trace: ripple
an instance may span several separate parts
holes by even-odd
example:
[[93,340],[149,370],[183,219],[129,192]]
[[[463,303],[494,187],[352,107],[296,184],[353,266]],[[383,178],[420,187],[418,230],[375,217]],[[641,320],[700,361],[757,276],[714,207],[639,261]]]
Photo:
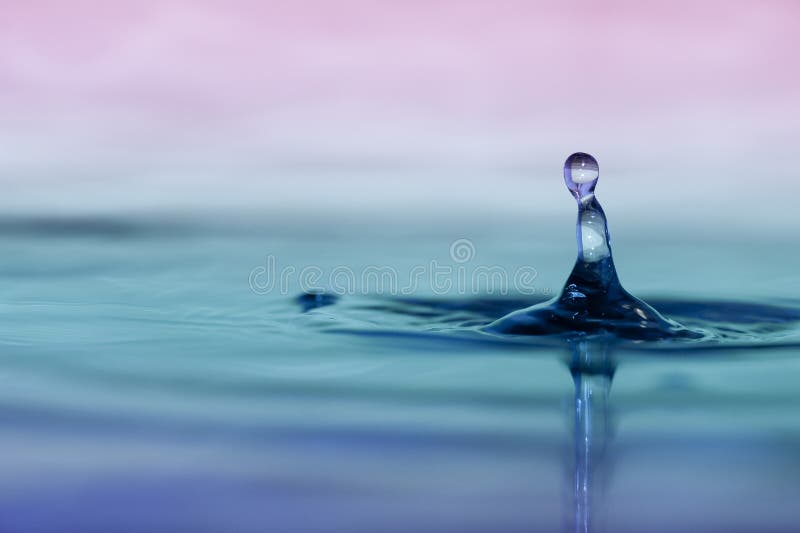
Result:
[[326,332],[369,337],[395,337],[441,343],[490,343],[509,346],[560,346],[567,342],[583,338],[601,338],[613,340],[617,345],[641,350],[696,350],[774,348],[800,348],[800,307],[796,303],[776,304],[757,302],[714,300],[684,300],[648,298],[652,306],[669,318],[675,320],[701,334],[698,338],[679,337],[649,341],[625,339],[611,331],[587,333],[578,331],[543,335],[510,335],[485,333],[482,328],[513,311],[540,303],[544,300],[518,297],[487,297],[456,299],[424,298],[376,298],[365,300],[327,302],[325,320],[309,323]]

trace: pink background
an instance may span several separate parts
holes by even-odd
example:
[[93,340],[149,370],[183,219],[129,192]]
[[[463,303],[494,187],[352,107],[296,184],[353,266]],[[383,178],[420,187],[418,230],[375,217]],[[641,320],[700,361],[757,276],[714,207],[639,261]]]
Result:
[[561,161],[572,151],[592,151],[601,163],[603,204],[634,214],[652,210],[653,202],[682,212],[686,220],[713,218],[740,220],[733,207],[749,205],[762,223],[797,224],[791,212],[799,192],[796,157],[800,126],[800,2],[678,2],[368,1],[23,1],[5,0],[0,21],[0,154],[1,208],[7,212],[163,211],[192,208],[374,210],[391,209],[527,212],[560,208],[564,193],[559,178]]

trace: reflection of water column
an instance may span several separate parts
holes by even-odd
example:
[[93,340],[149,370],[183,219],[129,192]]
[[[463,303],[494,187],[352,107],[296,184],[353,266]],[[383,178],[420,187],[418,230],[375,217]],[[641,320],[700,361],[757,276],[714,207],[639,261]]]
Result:
[[574,429],[574,476],[573,480],[574,514],[574,527],[569,528],[574,532],[586,533],[590,532],[593,519],[592,507],[593,491],[597,489],[592,477],[603,457],[608,435],[608,395],[613,375],[614,368],[610,358],[607,344],[594,341],[581,341],[574,344],[570,366],[575,386],[574,405],[575,424]]

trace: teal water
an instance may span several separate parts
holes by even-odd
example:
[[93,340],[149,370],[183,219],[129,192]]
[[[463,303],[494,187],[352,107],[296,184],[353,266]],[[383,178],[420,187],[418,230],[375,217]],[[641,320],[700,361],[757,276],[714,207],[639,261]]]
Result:
[[[531,341],[476,334],[474,328],[556,293],[568,275],[576,254],[570,212],[561,220],[438,220],[399,224],[394,220],[255,218],[17,218],[0,220],[0,468],[0,531],[655,531],[796,531],[800,493],[800,281],[795,254],[782,234],[689,228],[658,231],[658,224],[614,221],[615,261],[625,287],[663,313],[710,334],[698,342],[622,342],[603,347],[602,365],[575,371],[575,347],[562,340]],[[273,255],[279,268],[317,266],[326,274],[343,265],[357,273],[370,266],[390,264],[404,281],[415,267],[434,261],[453,268],[453,288],[442,292],[423,280],[407,295],[365,286],[334,298],[306,298],[297,279],[266,293],[252,288],[252,274]],[[480,265],[535,266],[534,294],[490,294],[485,286],[458,291],[458,267],[470,272]],[[451,256],[451,243],[464,237],[474,245],[474,256],[461,264]]]

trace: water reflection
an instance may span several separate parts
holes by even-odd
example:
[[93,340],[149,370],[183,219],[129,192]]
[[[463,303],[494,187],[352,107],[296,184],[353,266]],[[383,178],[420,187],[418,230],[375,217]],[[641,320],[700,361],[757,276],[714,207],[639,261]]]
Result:
[[574,421],[574,453],[570,484],[572,488],[572,515],[568,521],[567,531],[579,533],[587,533],[595,530],[598,493],[602,485],[602,468],[611,431],[608,403],[608,396],[616,365],[612,357],[610,343],[603,340],[579,340],[571,343],[568,361],[574,384],[574,400],[572,414]]

